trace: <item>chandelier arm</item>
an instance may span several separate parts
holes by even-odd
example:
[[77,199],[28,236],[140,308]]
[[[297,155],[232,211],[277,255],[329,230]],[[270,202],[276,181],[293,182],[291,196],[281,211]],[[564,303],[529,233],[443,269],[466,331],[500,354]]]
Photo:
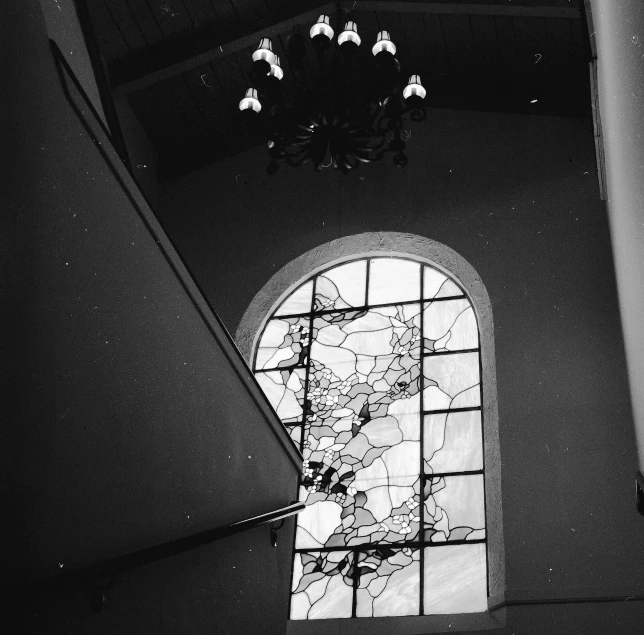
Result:
[[378,159],[374,159],[367,157],[363,157],[356,154],[355,156],[356,160],[361,162],[364,163],[369,163],[373,162]]
[[316,153],[314,148],[309,148],[304,152],[302,153],[300,158],[296,161],[296,165],[301,165],[310,161],[316,162]]
[[[285,146],[285,152],[291,155],[295,152],[295,154],[299,154],[307,147],[308,143],[305,139],[305,141],[296,142],[292,141]],[[291,150],[292,147],[295,150]]]
[[310,157],[303,156],[296,160],[290,157],[285,159],[285,161],[289,166],[294,167],[299,167],[305,163],[311,160]]
[[372,137],[372,140],[376,140],[377,141],[376,145],[372,146],[369,146],[369,149],[374,151],[380,149],[385,144],[386,140],[386,136],[383,134],[384,135],[379,135],[376,137]]

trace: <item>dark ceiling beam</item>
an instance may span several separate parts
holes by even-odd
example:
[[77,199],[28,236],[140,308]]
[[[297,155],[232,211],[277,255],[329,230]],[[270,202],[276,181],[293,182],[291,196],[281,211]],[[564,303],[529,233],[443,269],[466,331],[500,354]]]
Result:
[[115,97],[122,97],[195,68],[244,49],[253,45],[257,45],[262,37],[272,37],[290,30],[296,25],[308,22],[314,23],[320,14],[335,15],[336,7],[335,2],[329,2],[303,13],[299,13],[291,18],[286,19],[248,35],[233,40],[198,54],[166,66],[154,72],[149,73],[125,83],[112,85],[112,90]]
[[[289,18],[250,34],[227,42],[198,54],[186,57],[156,70],[123,82],[113,81],[112,88],[115,97],[122,97],[178,75],[258,43],[261,38],[266,36],[271,37],[285,32],[302,23],[314,22],[321,13],[335,15],[336,5],[334,1]],[[340,4],[341,8],[356,11],[381,11],[446,14],[504,16],[546,18],[559,18],[580,19],[580,12],[578,8],[566,8],[555,6],[534,6],[502,4],[494,4],[452,3],[424,1],[418,2],[399,2],[395,0],[343,0]]]
[[580,10],[575,7],[566,7],[537,5],[483,4],[465,3],[429,2],[400,2],[393,0],[342,0],[341,8],[356,11],[386,11],[402,13],[449,14],[498,16],[548,18],[559,18],[580,19]]

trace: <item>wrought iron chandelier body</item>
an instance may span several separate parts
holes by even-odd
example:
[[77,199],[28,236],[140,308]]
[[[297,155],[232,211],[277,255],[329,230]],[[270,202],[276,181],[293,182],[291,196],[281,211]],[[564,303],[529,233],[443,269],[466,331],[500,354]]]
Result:
[[399,85],[400,65],[395,57],[396,49],[387,31],[381,31],[372,50],[375,62],[367,68],[359,68],[357,54],[361,41],[355,22],[349,20],[333,45],[334,32],[328,16],[322,15],[310,30],[311,42],[317,57],[317,73],[308,73],[306,67],[307,40],[300,30],[294,30],[286,44],[287,62],[293,82],[285,82],[280,59],[273,53],[271,39],[263,38],[253,56],[252,85],[238,106],[249,125],[265,136],[269,147],[270,162],[267,169],[270,174],[277,173],[282,162],[294,167],[310,162],[316,171],[332,166],[344,174],[364,163],[377,161],[392,153],[394,164],[403,168],[407,163],[405,149],[409,134],[403,126],[407,119],[417,122],[427,118],[423,102],[426,93],[418,75],[412,74],[404,88]]

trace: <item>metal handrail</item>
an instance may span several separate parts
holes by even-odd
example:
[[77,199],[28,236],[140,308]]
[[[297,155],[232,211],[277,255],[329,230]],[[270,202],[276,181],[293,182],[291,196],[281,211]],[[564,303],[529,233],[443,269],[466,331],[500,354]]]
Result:
[[128,571],[196,548],[235,534],[266,524],[282,521],[277,527],[272,527],[270,534],[271,543],[275,547],[277,543],[276,533],[286,518],[299,514],[307,506],[302,502],[296,502],[279,509],[171,541],[150,547],[78,569],[56,575],[28,585],[43,590],[86,584],[93,590],[90,599],[93,610],[99,611],[103,604],[105,590],[111,586],[117,576]]

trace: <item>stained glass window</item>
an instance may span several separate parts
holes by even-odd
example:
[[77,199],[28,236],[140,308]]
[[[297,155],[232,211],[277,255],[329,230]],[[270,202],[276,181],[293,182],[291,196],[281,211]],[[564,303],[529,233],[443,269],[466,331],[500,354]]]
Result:
[[295,543],[290,619],[419,615],[480,612],[487,609],[487,581],[481,369],[477,319],[469,299],[457,281],[436,268],[407,258],[374,257],[355,260],[329,268],[305,281],[282,302],[267,321],[255,351],[254,369],[258,382],[305,457],[299,495],[308,507],[298,518]]

